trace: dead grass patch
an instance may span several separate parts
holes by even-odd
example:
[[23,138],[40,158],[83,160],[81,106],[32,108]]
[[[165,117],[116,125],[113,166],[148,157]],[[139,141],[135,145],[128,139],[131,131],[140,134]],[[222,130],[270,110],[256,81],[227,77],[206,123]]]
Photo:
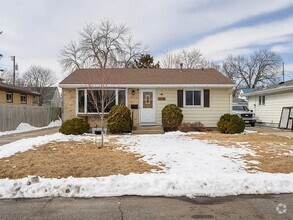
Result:
[[[203,134],[195,135],[190,135],[190,137],[195,138],[201,140],[206,140],[210,143],[214,143],[223,146],[245,147],[255,152],[255,155],[249,154],[243,155],[243,157],[247,163],[247,170],[251,172],[259,171],[273,173],[289,173],[293,172],[293,158],[292,154],[293,150],[293,138],[282,137],[274,135],[263,134],[259,133],[247,134],[236,134],[232,135],[226,134],[222,134],[216,131]],[[257,161],[259,163],[254,163]]]
[[77,177],[97,177],[121,174],[126,175],[130,173],[139,173],[150,172],[153,170],[162,170],[157,166],[151,165],[142,160],[140,160],[141,156],[117,148],[121,147],[112,142],[106,145],[108,147],[98,148],[99,143],[95,144],[92,142],[78,142],[72,141],[70,142],[52,142],[27,151],[22,153],[17,153],[14,155],[7,158],[0,159],[0,178],[9,178],[13,179],[26,177],[29,175],[34,175],[49,178],[65,178],[70,176]]

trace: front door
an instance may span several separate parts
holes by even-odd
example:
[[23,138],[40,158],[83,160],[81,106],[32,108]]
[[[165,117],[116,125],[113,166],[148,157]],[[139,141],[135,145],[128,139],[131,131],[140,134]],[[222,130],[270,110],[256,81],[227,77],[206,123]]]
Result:
[[154,89],[141,89],[140,92],[140,124],[156,124],[156,109],[155,107],[156,93]]

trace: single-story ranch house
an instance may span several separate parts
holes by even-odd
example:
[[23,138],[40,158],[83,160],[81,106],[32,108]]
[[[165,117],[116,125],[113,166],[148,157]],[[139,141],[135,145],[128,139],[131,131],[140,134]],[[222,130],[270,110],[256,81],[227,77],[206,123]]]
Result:
[[25,88],[19,87],[9,84],[2,82],[0,82],[0,105],[5,105],[24,106],[32,106],[34,103],[35,98],[40,96],[41,95],[37,92],[31,91]]
[[279,123],[283,107],[293,107],[293,80],[290,80],[283,83],[272,85],[268,87],[250,92],[246,94],[248,97],[248,105],[249,109],[253,110],[256,116],[258,122],[266,124],[275,127],[277,127]]
[[[118,104],[123,104],[129,107],[133,113],[134,126],[153,125],[162,125],[162,109],[169,104],[176,104],[182,109],[184,117],[183,121],[188,122],[193,122],[200,121],[207,127],[215,127],[221,115],[231,112],[232,100],[232,91],[235,85],[232,81],[215,69],[152,69],[110,68],[108,69],[77,69],[63,80],[59,85],[62,89],[63,105],[63,119],[65,120],[79,116],[84,117],[88,116],[91,127],[100,127],[90,118],[97,116],[97,109],[101,104],[99,97],[101,88],[106,89],[108,95],[112,94],[114,97],[106,110],[108,112],[111,106]],[[93,102],[89,97],[89,93],[94,94],[96,102]]]

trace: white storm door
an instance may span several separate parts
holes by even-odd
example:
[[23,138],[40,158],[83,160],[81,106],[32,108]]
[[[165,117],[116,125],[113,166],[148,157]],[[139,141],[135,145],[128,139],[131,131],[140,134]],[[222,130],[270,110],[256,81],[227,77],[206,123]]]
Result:
[[140,92],[140,123],[143,124],[156,124],[156,106],[155,108],[156,102],[155,104],[156,98],[156,93],[154,89],[141,89]]

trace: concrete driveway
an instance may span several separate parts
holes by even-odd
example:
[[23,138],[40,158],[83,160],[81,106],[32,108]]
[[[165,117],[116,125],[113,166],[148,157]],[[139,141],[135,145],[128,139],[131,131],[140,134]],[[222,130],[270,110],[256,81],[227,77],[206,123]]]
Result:
[[293,138],[293,131],[284,129],[279,129],[266,126],[261,126],[249,127],[249,126],[245,128],[247,130],[256,131],[260,133],[263,133],[275,135],[284,137]]
[[26,138],[28,138],[40,136],[52,134],[59,132],[59,127],[53,127],[55,128],[50,128],[33,131],[26,132],[22,133],[14,134],[5,136],[1,136],[0,139],[0,147],[3,145],[19,140]]
[[182,198],[150,197],[125,196],[121,197],[97,198],[84,199],[72,198],[55,198],[6,200],[0,200],[0,219],[84,219],[152,219],[226,219],[293,219],[293,194],[284,194],[282,195],[244,196],[236,196],[215,198],[199,197],[194,199]]

